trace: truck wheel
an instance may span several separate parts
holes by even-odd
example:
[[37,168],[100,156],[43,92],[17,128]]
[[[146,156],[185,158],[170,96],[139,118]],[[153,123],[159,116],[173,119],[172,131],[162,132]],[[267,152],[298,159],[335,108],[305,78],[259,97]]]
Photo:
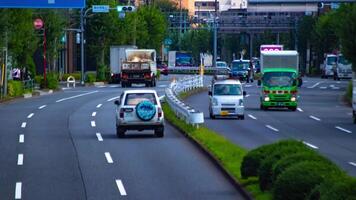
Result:
[[122,138],[125,137],[125,130],[124,129],[117,126],[116,129],[116,133],[118,138]]
[[154,130],[156,137],[160,137],[160,138],[164,136],[164,128],[162,128],[164,127],[160,128],[155,129],[155,132]]
[[127,87],[126,86],[126,85],[123,81],[121,84],[122,89],[123,88]]
[[292,111],[296,111],[297,109],[297,107],[290,107],[288,108]]
[[240,115],[239,114],[238,119],[243,120],[245,119],[245,116],[244,115]]
[[261,104],[260,107],[260,109],[266,111],[267,109],[267,107],[266,107]]
[[149,83],[145,83],[145,87],[150,87],[150,84]]

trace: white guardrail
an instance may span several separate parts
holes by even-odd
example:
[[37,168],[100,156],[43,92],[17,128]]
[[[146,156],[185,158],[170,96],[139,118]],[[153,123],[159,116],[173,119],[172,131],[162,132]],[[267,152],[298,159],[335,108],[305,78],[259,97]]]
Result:
[[186,92],[195,89],[204,87],[203,86],[203,76],[197,75],[193,75],[195,76],[187,76],[177,81],[174,81],[170,83],[169,87],[165,90],[165,94],[167,102],[169,105],[173,110],[178,118],[182,119],[186,121],[186,123],[191,124],[195,126],[199,126],[199,124],[203,124],[204,122],[204,117],[203,112],[198,111],[186,104],[178,98],[179,94],[182,92]]

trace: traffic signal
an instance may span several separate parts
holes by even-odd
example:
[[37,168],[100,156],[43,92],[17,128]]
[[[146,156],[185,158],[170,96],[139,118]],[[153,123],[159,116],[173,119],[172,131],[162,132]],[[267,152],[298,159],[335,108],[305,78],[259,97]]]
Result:
[[135,6],[117,6],[117,11],[120,12],[134,12],[136,10]]

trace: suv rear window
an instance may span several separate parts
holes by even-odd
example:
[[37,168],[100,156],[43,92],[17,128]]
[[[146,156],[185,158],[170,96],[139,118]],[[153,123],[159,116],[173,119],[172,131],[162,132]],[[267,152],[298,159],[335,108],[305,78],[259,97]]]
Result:
[[125,100],[125,105],[135,106],[136,105],[142,101],[149,101],[153,103],[155,105],[157,105],[156,99],[154,93],[129,93],[131,94],[127,94]]
[[215,84],[214,87],[214,95],[241,95],[242,93],[240,86],[237,84]]

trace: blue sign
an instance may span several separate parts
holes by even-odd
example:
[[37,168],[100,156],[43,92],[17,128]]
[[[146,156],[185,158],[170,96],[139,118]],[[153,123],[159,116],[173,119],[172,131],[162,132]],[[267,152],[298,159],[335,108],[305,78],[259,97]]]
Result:
[[109,5],[93,5],[92,8],[92,12],[95,13],[108,13],[110,9]]
[[85,0],[0,0],[0,8],[84,8],[85,6]]

